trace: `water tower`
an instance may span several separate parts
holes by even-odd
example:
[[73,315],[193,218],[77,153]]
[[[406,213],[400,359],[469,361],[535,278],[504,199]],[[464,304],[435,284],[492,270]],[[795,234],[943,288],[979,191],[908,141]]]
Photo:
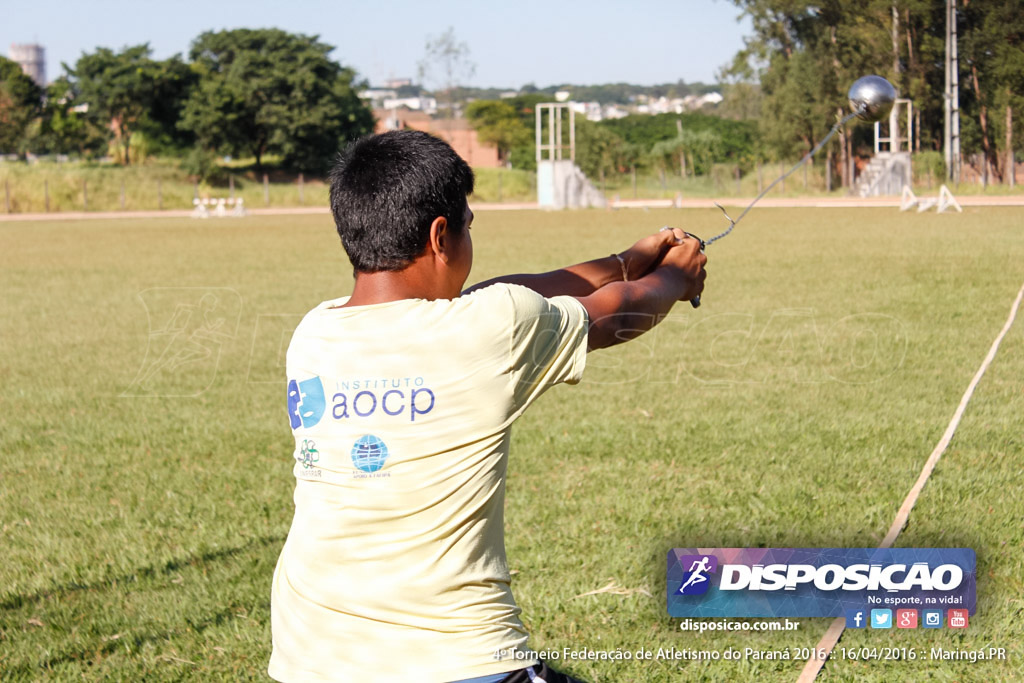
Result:
[[9,59],[19,64],[25,73],[41,87],[45,87],[47,83],[45,63],[45,48],[37,44],[10,44]]

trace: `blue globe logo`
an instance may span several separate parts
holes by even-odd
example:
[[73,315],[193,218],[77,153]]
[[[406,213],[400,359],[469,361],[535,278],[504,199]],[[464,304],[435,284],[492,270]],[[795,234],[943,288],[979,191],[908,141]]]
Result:
[[389,455],[386,444],[378,437],[374,435],[365,435],[356,440],[351,451],[351,457],[354,465],[363,472],[372,473],[381,469]]

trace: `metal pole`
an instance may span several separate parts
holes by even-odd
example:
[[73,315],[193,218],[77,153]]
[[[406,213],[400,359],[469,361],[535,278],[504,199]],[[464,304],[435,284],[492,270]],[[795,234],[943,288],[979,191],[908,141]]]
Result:
[[952,129],[951,120],[952,105],[951,68],[951,40],[952,0],[946,0],[946,25],[944,66],[945,70],[944,79],[943,104],[944,116],[943,149],[947,179],[952,179],[953,174],[951,133]]
[[[833,155],[832,149],[830,147],[827,152],[825,168],[824,167],[826,192],[830,193],[832,190],[832,177]],[[760,186],[759,191],[760,193]]]
[[263,175],[263,190],[265,205],[269,206],[270,202],[269,191],[269,185],[268,176],[265,172]]
[[558,110],[558,133],[557,133],[559,149],[558,159],[561,160],[565,158],[564,150],[565,146],[563,128],[563,111],[561,107]]
[[914,149],[913,142],[914,135],[913,116],[913,106],[912,101],[907,100],[907,149],[908,153],[913,153]]
[[574,122],[575,110],[570,106],[569,112],[570,114],[570,157],[573,162],[575,162],[575,127]]
[[301,172],[298,177],[298,183],[299,201],[300,205],[304,205],[304,176]]
[[953,180],[956,184],[960,183],[962,162],[960,128],[959,87],[958,64],[957,23],[956,0],[951,0],[951,7],[952,20],[951,25],[951,94],[952,98],[951,107],[951,136],[952,160],[954,173]]
[[540,162],[542,158],[542,115],[543,107],[538,106],[535,111],[535,150],[536,162]]
[[1007,157],[1006,161],[1007,171],[1007,181],[1010,187],[1015,187],[1015,165],[1014,154],[1012,144],[1012,128],[1013,124],[1012,113],[1012,108],[1008,102],[1006,108],[1006,153]]
[[553,104],[549,109],[549,159],[553,161],[557,158],[555,150],[555,108]]

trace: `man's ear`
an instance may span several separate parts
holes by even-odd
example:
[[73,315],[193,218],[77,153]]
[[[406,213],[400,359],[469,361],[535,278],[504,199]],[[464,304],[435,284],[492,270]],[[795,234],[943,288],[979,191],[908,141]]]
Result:
[[449,258],[447,251],[448,246],[450,246],[450,235],[446,218],[442,216],[438,216],[433,221],[430,227],[429,247],[436,257],[447,263]]

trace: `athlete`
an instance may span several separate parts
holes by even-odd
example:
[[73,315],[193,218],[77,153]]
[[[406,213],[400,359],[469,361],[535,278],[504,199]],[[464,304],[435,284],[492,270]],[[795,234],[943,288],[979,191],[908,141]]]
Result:
[[331,210],[355,276],[353,295],[323,302],[307,314],[296,329],[287,353],[289,416],[296,442],[294,519],[273,577],[271,677],[283,681],[366,681],[507,683],[572,681],[532,656],[512,593],[504,546],[503,511],[511,425],[548,387],[581,380],[587,352],[627,341],[656,325],[678,300],[691,300],[703,290],[705,260],[699,241],[676,229],[646,237],[622,252],[548,273],[505,276],[464,289],[472,264],[472,170],[445,142],[418,131],[397,131],[358,140],[343,152],[331,174]]

